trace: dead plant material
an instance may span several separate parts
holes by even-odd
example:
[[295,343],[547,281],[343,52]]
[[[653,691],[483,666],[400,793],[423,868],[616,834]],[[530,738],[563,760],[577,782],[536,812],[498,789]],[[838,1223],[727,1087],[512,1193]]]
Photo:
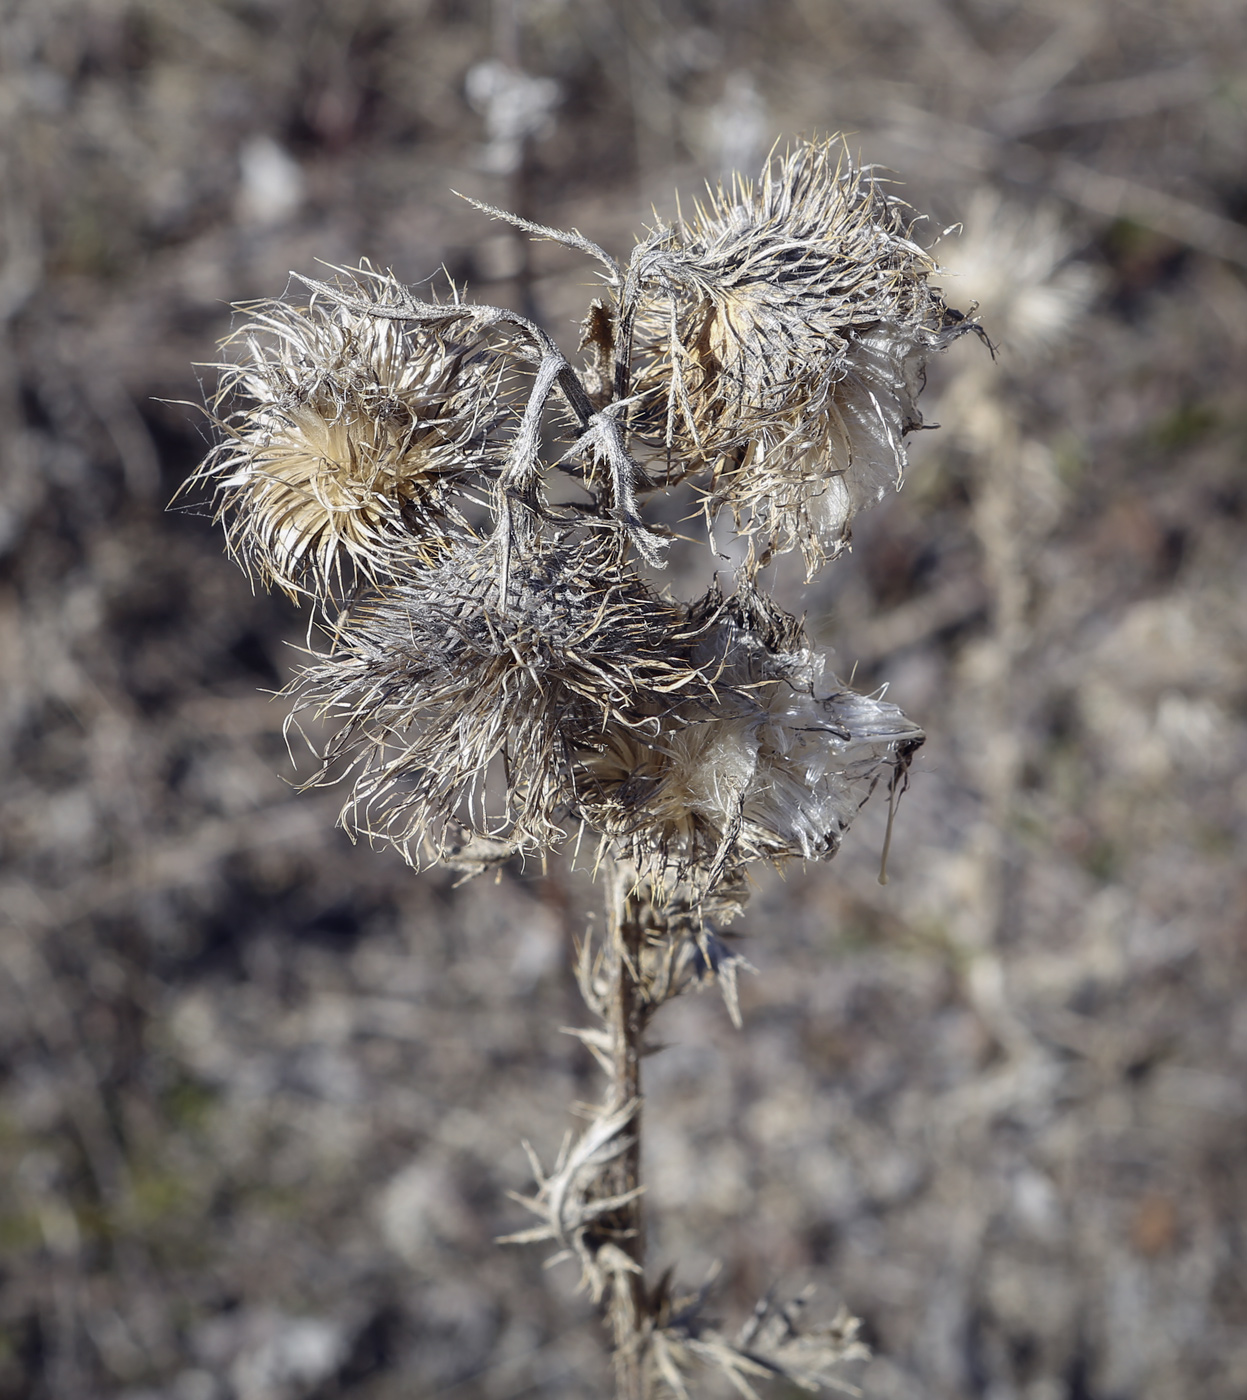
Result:
[[[311,783],[350,782],[343,820],[354,831],[395,846],[412,864],[446,860],[470,873],[559,846],[573,829],[608,876],[608,927],[581,945],[577,980],[598,1025],[574,1030],[606,1071],[606,1094],[547,1170],[530,1150],[537,1187],[523,1202],[539,1222],[508,1242],[544,1242],[573,1260],[612,1324],[619,1400],[687,1394],[693,1371],[715,1369],[745,1397],[766,1377],[817,1390],[863,1349],[846,1314],[821,1333],[797,1327],[798,1306],[763,1306],[735,1343],[702,1319],[701,1301],[646,1287],[640,1202],[641,1062],[657,1008],[690,987],[714,981],[739,1025],[738,973],[749,966],[723,932],[745,905],[750,862],[829,859],[881,778],[894,799],[923,733],[894,705],[831,680],[799,621],[766,597],[760,571],[775,553],[799,547],[811,572],[845,548],[853,515],[899,481],[927,357],[977,325],[944,305],[909,210],[832,141],[801,144],[769,162],[756,189],[738,176],[686,222],[655,227],[624,266],[588,240],[486,207],[485,212],[594,257],[608,282],[583,326],[591,363],[579,373],[537,325],[511,311],[461,301],[427,302],[365,265],[333,283],[308,280],[309,302],[251,307],[213,406],[223,439],[199,474],[215,488],[232,551],[255,576],[309,601],[327,642],[291,687],[297,710],[332,726]],[[701,489],[708,524],[725,507],[749,545],[729,592],[717,580],[691,604],[655,591],[643,571],[660,563],[661,534],[644,519],[643,504],[684,478]],[[555,470],[573,475],[585,500],[557,500],[547,487]]]

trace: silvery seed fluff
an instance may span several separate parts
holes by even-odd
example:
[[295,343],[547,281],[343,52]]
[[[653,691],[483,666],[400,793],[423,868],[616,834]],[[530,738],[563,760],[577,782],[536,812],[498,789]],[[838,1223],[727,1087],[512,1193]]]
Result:
[[[505,450],[501,431],[509,409],[503,392],[508,366],[483,339],[437,327],[413,327],[314,299],[304,307],[276,300],[242,307],[251,318],[223,344],[242,351],[236,361],[223,365],[214,407],[224,437],[195,478],[213,483],[232,551],[253,575],[290,593],[323,598],[357,574],[372,579],[389,572],[396,561],[433,560],[448,546],[448,529],[460,522],[464,494],[494,474]],[[354,274],[359,296],[382,300],[397,282],[363,267]]]
[[615,539],[567,542],[538,536],[511,552],[505,599],[499,596],[499,543],[462,540],[438,562],[411,571],[357,606],[345,621],[338,645],[307,668],[294,687],[300,706],[343,725],[325,749],[323,770],[312,781],[353,780],[343,819],[355,830],[394,843],[412,863],[420,863],[422,847],[436,859],[474,834],[521,852],[548,847],[565,835],[559,821],[575,803],[577,756],[609,734],[657,734],[668,711],[705,686],[692,661],[686,611],[659,598],[621,561]]
[[770,160],[757,189],[739,177],[698,206],[692,220],[659,226],[635,249],[620,300],[620,324],[633,324],[636,347],[632,391],[641,401],[631,427],[666,454],[668,477],[694,471],[705,485],[708,509],[730,506],[741,528],[760,535],[772,551],[801,547],[811,572],[845,547],[853,514],[898,483],[906,461],[903,436],[923,423],[916,405],[926,356],[970,328],[928,283],[936,265],[913,239],[908,207],[886,194],[871,172],[848,164],[842,144],[801,142],[786,156]]
[[925,736],[894,704],[836,685],[829,695],[815,695],[823,660],[812,652],[797,621],[755,593],[743,592],[724,603],[713,594],[689,611],[686,629],[694,639],[693,657],[707,689],[714,688],[718,702],[710,709],[696,692],[662,717],[657,735],[610,726],[591,752],[580,755],[576,777],[580,811],[591,827],[603,832],[644,877],[660,887],[684,884],[707,892],[730,871],[751,860],[826,859],[834,855],[855,814],[884,773],[905,766]]

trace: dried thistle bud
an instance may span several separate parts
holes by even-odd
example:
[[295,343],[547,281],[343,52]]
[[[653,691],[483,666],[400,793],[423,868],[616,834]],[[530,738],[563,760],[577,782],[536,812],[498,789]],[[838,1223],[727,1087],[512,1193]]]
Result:
[[690,221],[659,227],[635,250],[625,289],[623,319],[634,320],[637,354],[632,389],[641,402],[632,427],[665,450],[670,474],[701,473],[712,509],[730,505],[740,528],[760,534],[773,551],[801,546],[811,571],[845,547],[853,514],[898,483],[906,461],[903,436],[922,422],[916,406],[926,356],[969,328],[927,283],[935,264],[913,240],[908,207],[887,195],[869,172],[847,164],[842,147],[830,141],[802,144],[768,165],[756,190],[740,178],[715,192]]
[[308,668],[295,686],[302,706],[343,724],[326,749],[322,780],[343,766],[354,782],[346,810],[354,828],[395,844],[415,864],[423,842],[440,858],[474,835],[522,851],[547,847],[564,836],[559,821],[574,803],[577,754],[599,743],[604,733],[657,734],[664,714],[702,684],[690,660],[685,610],[660,599],[620,561],[614,541],[550,542],[539,537],[511,553],[505,595],[501,597],[498,543],[459,542],[436,564],[416,570],[358,606],[344,623],[337,648]]
[[[251,318],[223,344],[242,350],[237,361],[223,365],[214,409],[239,404],[217,420],[225,435],[196,478],[214,484],[232,552],[265,583],[322,598],[354,573],[375,579],[395,564],[434,560],[447,548],[449,527],[462,523],[456,498],[493,473],[504,450],[499,430],[508,408],[500,390],[505,364],[479,337],[467,338],[442,326],[409,326],[315,298],[304,307],[276,300],[245,307]],[[399,284],[364,267],[356,275],[357,295],[381,301]]]
[[[857,811],[885,771],[905,766],[925,736],[894,704],[837,685],[830,695],[815,695],[823,660],[811,652],[798,622],[759,596],[745,593],[722,604],[713,598],[689,611],[696,638],[693,656],[706,686],[716,689],[719,703],[708,709],[698,694],[664,717],[657,737],[611,728],[593,752],[580,756],[577,783],[581,809],[592,826],[607,833],[644,875],[661,883],[676,880],[709,890],[728,868],[749,860],[824,859],[833,856]],[[703,622],[709,607],[718,612],[712,627]]]

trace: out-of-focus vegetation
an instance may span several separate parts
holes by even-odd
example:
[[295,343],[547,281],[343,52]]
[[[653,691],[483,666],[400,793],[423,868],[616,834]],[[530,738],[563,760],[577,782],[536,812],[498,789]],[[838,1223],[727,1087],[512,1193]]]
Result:
[[[551,244],[526,245],[452,196],[454,188],[626,250],[649,207],[735,166],[756,168],[776,136],[846,130],[851,150],[896,172],[939,243],[950,303],[977,301],[999,355],[965,342],[934,368],[906,491],[860,522],[858,550],[810,603],[810,623],[860,685],[878,682],[930,733],[899,816],[886,889],[874,881],[884,813],[868,809],[833,865],[764,880],[747,916],[743,1035],[710,997],[675,1005],[648,1071],[652,1257],[722,1263],[721,1308],[730,1318],[782,1274],[861,1314],[879,1354],[860,1381],[877,1400],[1228,1400],[1247,1391],[1247,885],[1239,852],[1247,816],[1247,417],[1240,388],[1247,373],[1247,38],[1232,0],[1019,4],[990,0],[499,0],[490,6],[427,0],[18,0],[0,16],[0,669],[5,782],[0,821],[0,1397],[202,1400],[594,1394],[606,1384],[597,1328],[571,1277],[491,1241],[521,1223],[503,1192],[526,1181],[520,1137],[557,1144],[565,1101],[595,1092],[586,1054],[551,1028],[576,1017],[567,954],[597,896],[557,865],[456,888],[336,832],[334,796],[295,795],[272,691],[296,664],[303,634],[283,600],[249,594],[201,509],[164,510],[208,438],[192,362],[212,360],[234,300],[280,292],[288,272],[368,257],[414,283],[444,267],[492,299],[531,309],[571,348],[590,270]],[[506,92],[526,92],[527,127],[506,127]]]

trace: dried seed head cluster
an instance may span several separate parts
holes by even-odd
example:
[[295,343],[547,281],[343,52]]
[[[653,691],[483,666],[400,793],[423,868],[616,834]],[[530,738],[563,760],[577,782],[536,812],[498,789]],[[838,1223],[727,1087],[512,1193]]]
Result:
[[[448,529],[462,520],[461,505],[496,469],[505,448],[499,432],[507,414],[503,363],[479,337],[462,337],[440,326],[404,326],[314,296],[306,306],[274,301],[246,307],[250,319],[225,343],[242,354],[223,368],[216,403],[237,405],[220,422],[224,437],[199,474],[214,484],[235,554],[266,583],[319,597],[356,574],[374,578],[443,553]],[[356,275],[357,288],[382,297],[398,284],[361,268]]]
[[[760,596],[756,574],[772,553],[800,545],[811,568],[844,547],[852,514],[898,478],[926,356],[969,326],[944,306],[905,208],[832,142],[804,143],[769,163],[756,190],[740,178],[714,193],[691,221],[657,227],[622,265],[580,235],[516,222],[589,253],[606,268],[607,291],[585,323],[594,363],[579,374],[540,328],[501,308],[418,301],[391,276],[362,267],[337,284],[311,283],[307,304],[262,303],[233,337],[217,400],[224,437],[199,474],[214,485],[233,551],[264,581],[313,598],[332,641],[296,684],[300,705],[337,725],[316,781],[350,775],[347,821],[417,860],[484,843],[496,854],[545,849],[573,830],[593,832],[598,853],[629,861],[642,878],[709,894],[749,860],[828,857],[881,774],[905,764],[922,735],[894,706],[834,684],[818,695],[821,664],[796,623]],[[637,570],[660,561],[639,501],[684,476],[701,486],[709,512],[727,505],[743,532],[760,537],[726,602],[717,590],[693,606],[659,596]],[[556,462],[579,478],[589,500],[579,507],[551,505],[543,487]],[[344,587],[361,577],[372,584],[361,596]]]

